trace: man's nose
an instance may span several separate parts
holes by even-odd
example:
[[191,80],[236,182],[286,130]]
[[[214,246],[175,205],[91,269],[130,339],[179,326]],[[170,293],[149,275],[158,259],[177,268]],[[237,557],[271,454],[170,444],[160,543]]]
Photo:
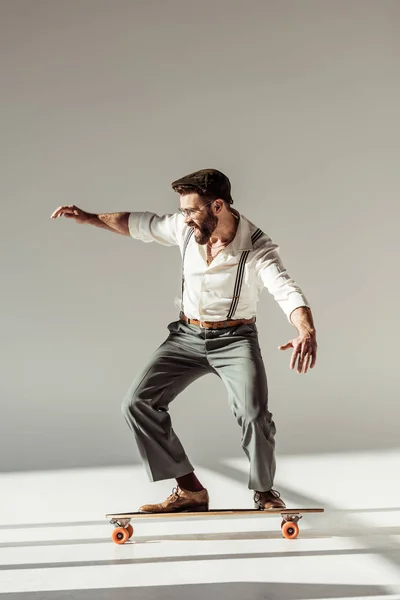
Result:
[[185,212],[184,218],[185,224],[189,224],[190,220],[191,222],[191,217],[187,214]]

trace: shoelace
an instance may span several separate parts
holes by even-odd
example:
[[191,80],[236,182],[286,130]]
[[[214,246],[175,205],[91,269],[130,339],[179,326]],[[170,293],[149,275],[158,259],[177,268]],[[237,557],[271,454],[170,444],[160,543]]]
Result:
[[178,498],[179,496],[179,487],[174,487],[172,491],[172,493],[168,499],[169,500],[173,500]]

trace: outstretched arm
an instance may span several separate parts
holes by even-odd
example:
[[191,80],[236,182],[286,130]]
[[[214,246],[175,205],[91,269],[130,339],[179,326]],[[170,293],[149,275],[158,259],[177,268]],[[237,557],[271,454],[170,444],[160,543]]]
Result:
[[147,242],[157,242],[164,245],[178,245],[182,237],[182,232],[185,226],[184,220],[179,213],[159,216],[151,212],[121,212],[115,213],[95,214],[87,212],[74,205],[61,206],[52,213],[51,218],[65,217],[70,219],[74,219],[77,223],[84,224],[90,224],[100,228]]
[[62,206],[55,210],[51,216],[54,219],[63,216],[67,218],[73,219],[80,224],[89,224],[123,235],[128,236],[130,235],[128,226],[129,212],[124,212],[100,214],[95,214],[87,212],[74,205],[67,206]]

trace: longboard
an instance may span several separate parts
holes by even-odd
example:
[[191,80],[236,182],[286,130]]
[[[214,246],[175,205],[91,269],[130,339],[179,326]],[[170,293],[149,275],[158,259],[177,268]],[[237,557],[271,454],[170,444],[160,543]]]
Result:
[[299,533],[298,521],[302,518],[302,514],[307,513],[320,513],[324,512],[324,508],[310,508],[290,509],[287,508],[283,509],[270,509],[266,510],[254,509],[211,509],[207,511],[195,512],[180,512],[156,513],[134,512],[107,514],[105,516],[110,519],[110,523],[115,526],[111,538],[117,544],[124,544],[131,538],[134,532],[133,526],[130,524],[131,520],[144,519],[187,518],[185,519],[200,518],[205,518],[231,516],[262,516],[281,515],[282,519],[281,526],[282,535],[287,539],[294,539],[298,537]]

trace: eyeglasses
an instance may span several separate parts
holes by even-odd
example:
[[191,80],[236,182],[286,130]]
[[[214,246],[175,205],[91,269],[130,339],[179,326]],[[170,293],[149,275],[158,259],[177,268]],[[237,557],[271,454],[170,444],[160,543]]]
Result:
[[195,214],[201,211],[206,207],[214,202],[216,200],[213,200],[199,208],[179,208],[178,211],[185,217],[191,217]]

